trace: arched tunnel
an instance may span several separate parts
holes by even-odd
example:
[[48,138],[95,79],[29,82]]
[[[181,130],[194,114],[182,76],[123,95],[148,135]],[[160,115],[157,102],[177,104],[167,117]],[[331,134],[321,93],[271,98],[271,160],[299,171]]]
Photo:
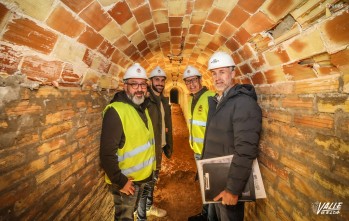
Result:
[[[185,123],[187,116],[189,93],[182,79],[185,68],[189,65],[196,67],[203,76],[203,85],[214,91],[211,74],[207,69],[207,61],[215,51],[225,51],[231,55],[236,65],[234,83],[254,85],[263,117],[258,159],[267,197],[245,205],[245,220],[348,220],[349,214],[349,14],[348,0],[115,0],[0,0],[0,220],[112,220],[114,211],[113,200],[104,181],[104,172],[100,167],[99,151],[102,117],[102,112],[115,93],[123,88],[122,78],[127,68],[137,62],[149,72],[158,65],[168,74],[164,94],[170,98],[175,129],[175,142],[183,142],[174,147],[174,159],[164,161],[164,169],[155,193],[157,202],[171,212],[168,216],[158,220],[187,220],[179,215],[185,211],[188,216],[198,212],[201,205],[199,187],[195,181],[195,163],[189,146],[183,145],[188,139]],[[163,195],[169,190],[172,196],[171,201]],[[174,173],[177,177],[166,176],[165,172]],[[175,201],[177,195],[181,201]]]

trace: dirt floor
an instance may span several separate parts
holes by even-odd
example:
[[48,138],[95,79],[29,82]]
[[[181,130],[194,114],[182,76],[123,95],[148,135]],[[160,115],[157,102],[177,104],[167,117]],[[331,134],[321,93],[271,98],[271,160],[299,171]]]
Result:
[[179,105],[172,104],[173,139],[174,141],[174,151],[170,160],[163,156],[162,168],[159,176],[159,180],[155,188],[154,197],[154,204],[159,207],[165,209],[168,213],[166,217],[161,218],[157,218],[153,216],[148,217],[148,220],[155,221],[186,221],[188,217],[196,214],[201,211],[202,203],[200,193],[199,185],[198,181],[195,181],[196,167],[193,152],[190,147],[188,141],[188,131],[182,111]]

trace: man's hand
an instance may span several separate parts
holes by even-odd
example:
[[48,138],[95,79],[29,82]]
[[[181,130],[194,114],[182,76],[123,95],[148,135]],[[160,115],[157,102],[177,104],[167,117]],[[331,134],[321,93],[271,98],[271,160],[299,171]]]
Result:
[[135,191],[134,183],[131,181],[134,179],[130,179],[129,177],[129,179],[122,189],[120,189],[120,192],[125,193],[127,195],[134,195]]
[[222,199],[222,204],[225,205],[236,205],[238,201],[238,195],[234,195],[229,192],[225,190],[223,191],[212,200],[217,201],[221,199]]

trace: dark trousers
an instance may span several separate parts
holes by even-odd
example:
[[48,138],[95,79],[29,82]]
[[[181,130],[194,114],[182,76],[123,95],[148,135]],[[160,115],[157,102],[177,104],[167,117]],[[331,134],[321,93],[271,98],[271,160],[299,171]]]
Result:
[[142,220],[146,220],[146,211],[148,211],[153,204],[153,200],[154,188],[159,175],[159,170],[157,170],[153,172],[153,180],[146,183],[146,184],[144,187],[144,189],[140,197],[137,210],[137,220],[142,221]]
[[224,205],[220,203],[218,203],[214,204],[215,210],[215,212],[219,221],[243,221],[244,217],[244,203],[242,202],[238,202],[237,205],[233,206]]
[[115,209],[114,220],[117,221],[133,221],[134,219],[134,212],[144,188],[144,186],[148,183],[136,184],[135,182],[134,188],[135,186],[135,191],[134,195],[127,195],[119,191],[116,187],[112,185],[110,186],[110,190],[113,195],[114,199],[114,205]]

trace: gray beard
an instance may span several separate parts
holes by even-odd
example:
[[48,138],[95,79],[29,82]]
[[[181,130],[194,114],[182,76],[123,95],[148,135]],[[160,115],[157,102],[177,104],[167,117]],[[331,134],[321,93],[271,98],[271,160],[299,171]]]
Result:
[[138,98],[134,95],[127,95],[134,104],[139,105],[143,103],[145,99],[144,95],[143,94],[142,98]]

